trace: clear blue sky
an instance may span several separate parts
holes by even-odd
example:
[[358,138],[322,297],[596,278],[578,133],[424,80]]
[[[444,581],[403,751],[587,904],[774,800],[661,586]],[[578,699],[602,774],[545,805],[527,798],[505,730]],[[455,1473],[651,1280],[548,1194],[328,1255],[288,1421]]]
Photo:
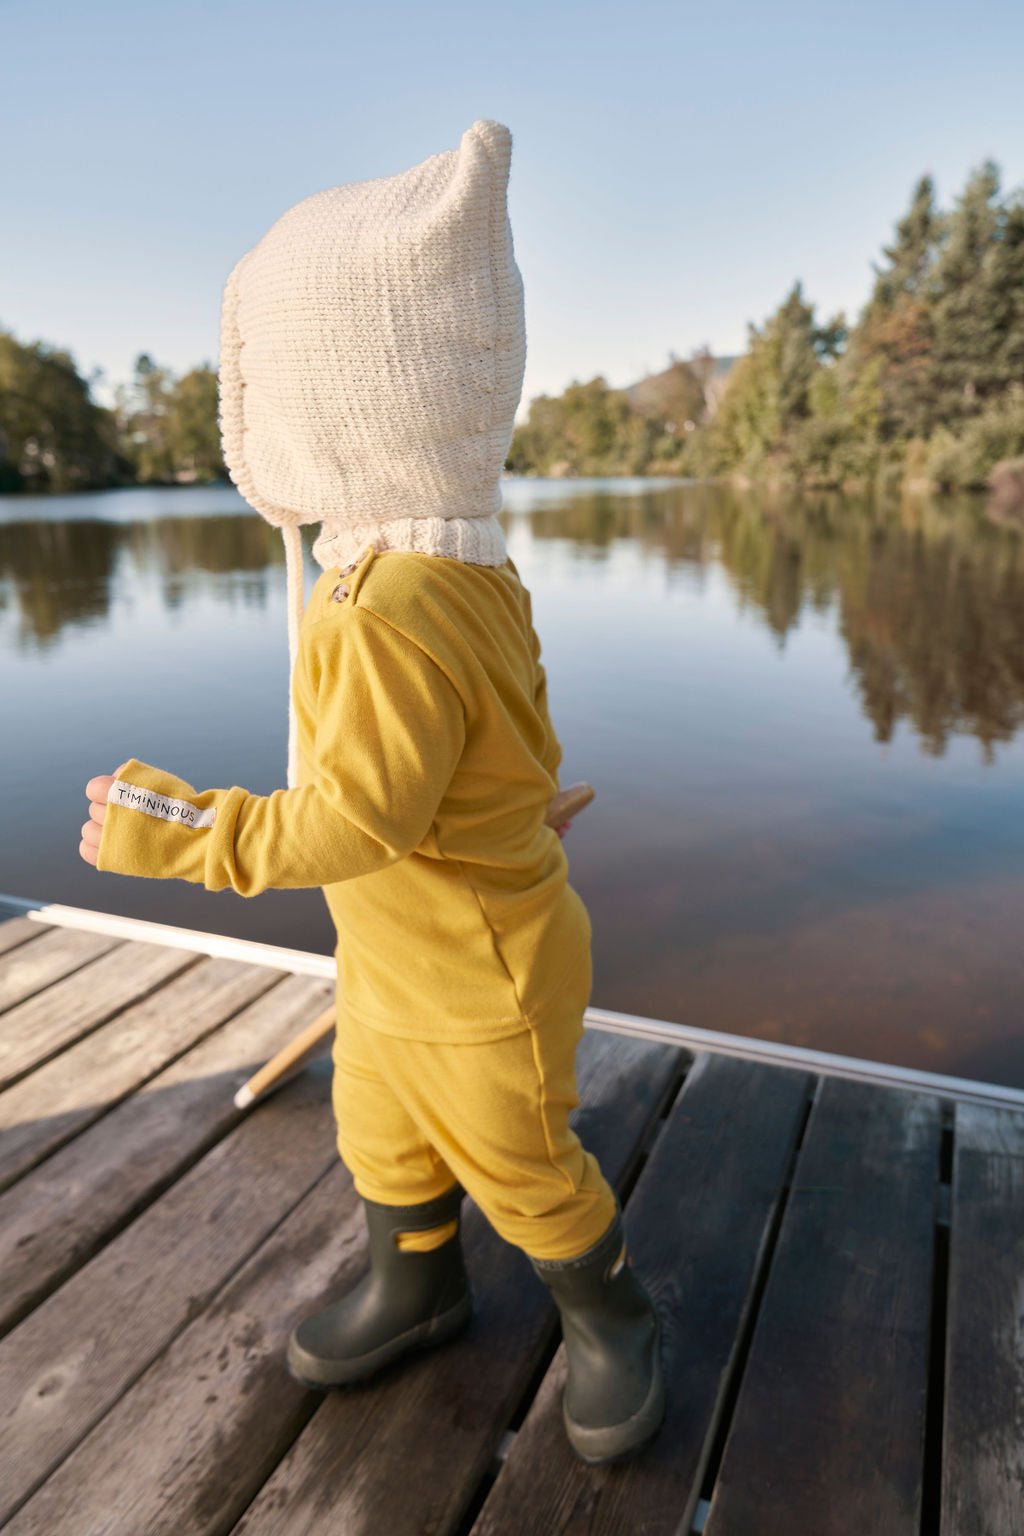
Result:
[[477,116],[507,122],[515,139],[509,195],[516,249],[526,288],[528,354],[524,399],[600,372],[620,386],[707,341],[719,354],[743,349],[748,318],[760,323],[799,276],[822,314],[861,307],[876,259],[921,172],[932,171],[944,206],[957,194],[969,169],[989,155],[1000,165],[1006,190],[1024,183],[1024,7],[1018,3],[876,0],[842,4],[711,0],[705,5],[639,0],[490,4],[233,0],[175,0],[175,4],[1,0],[0,322],[24,340],[43,338],[69,347],[83,372],[101,366],[111,381],[126,378],[139,350],[178,370],[217,358],[220,291],[233,262],[296,200],[332,184],[394,173],[456,143]]

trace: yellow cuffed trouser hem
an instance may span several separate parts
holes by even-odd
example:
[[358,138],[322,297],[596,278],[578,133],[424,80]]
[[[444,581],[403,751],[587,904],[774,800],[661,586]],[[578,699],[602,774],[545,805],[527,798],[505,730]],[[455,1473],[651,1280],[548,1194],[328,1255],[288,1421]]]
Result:
[[333,1099],[339,1151],[361,1196],[387,1204],[410,1205],[433,1199],[459,1181],[502,1237],[535,1259],[576,1258],[603,1237],[616,1213],[616,1199],[597,1162],[568,1124],[578,1100],[574,1065],[591,978],[581,975],[579,986],[569,987],[549,1009],[517,1034],[484,1043],[437,1043],[385,1034],[347,1014],[340,997],[334,1051]]

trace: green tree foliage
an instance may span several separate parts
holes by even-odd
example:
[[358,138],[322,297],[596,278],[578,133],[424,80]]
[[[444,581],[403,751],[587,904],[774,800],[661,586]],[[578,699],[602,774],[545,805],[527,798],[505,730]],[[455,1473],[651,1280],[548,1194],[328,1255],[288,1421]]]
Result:
[[218,417],[218,381],[216,372],[207,365],[192,369],[180,377],[173,392],[169,416],[168,431],[177,476],[203,481],[227,477],[221,450]]
[[691,458],[716,474],[799,481],[823,486],[861,484],[900,478],[952,487],[984,486],[996,465],[1024,455],[1024,193],[1001,198],[998,167],[990,160],[973,170],[951,213],[938,211],[931,177],[921,177],[876,270],[872,294],[849,335],[841,315],[820,329],[798,285],[760,330],[751,325],[749,351],[733,371],[717,413],[691,447]]
[[169,443],[168,418],[173,390],[173,378],[169,370],[158,367],[147,353],[137,357],[131,386],[118,386],[116,393],[116,415],[122,444],[134,467],[135,477],[141,483],[159,482],[171,479],[173,461]]
[[708,392],[715,369],[715,360],[707,349],[703,349],[686,361],[671,352],[669,366],[661,372],[647,376],[626,391],[633,408],[648,420],[652,456],[644,468],[647,472],[676,473],[681,470],[687,437],[706,414]]
[[89,383],[80,376],[69,353],[40,342],[20,344],[10,332],[0,330],[0,491],[66,492],[114,484],[121,469],[111,416],[91,400]]
[[928,476],[943,490],[984,485],[996,465],[1016,459],[1024,450],[1024,385],[1014,382],[1002,397],[995,398],[955,436],[949,429],[939,428],[926,446],[925,459]]
[[141,483],[167,483],[211,480],[226,475],[221,453],[217,412],[217,375],[209,366],[196,367],[177,379],[169,369],[158,366],[148,354],[140,354],[136,360],[132,385],[116,390],[116,419],[123,450],[132,463],[136,480]]
[[0,331],[0,491],[66,492],[136,483],[175,483],[212,480],[227,475],[221,457],[217,411],[217,375],[209,366],[196,367],[178,378],[143,353],[138,357],[131,386],[116,389],[114,410],[108,410],[92,399],[92,382],[81,377],[70,354],[40,341],[25,345],[7,331]]
[[721,405],[710,426],[710,461],[721,470],[739,469],[753,476],[763,473],[787,440],[812,414],[812,392],[823,367],[837,358],[845,337],[845,322],[841,314],[822,327],[815,322],[813,306],[805,301],[799,281],[761,330],[748,326],[748,351],[733,370]]
[[924,175],[915,186],[907,214],[897,224],[893,244],[883,249],[884,265],[875,265],[875,285],[850,342],[850,371],[854,374],[872,367],[878,392],[877,434],[884,442],[926,433],[931,416],[932,358],[933,352],[932,275],[943,228],[943,219],[936,208],[933,178]]
[[515,430],[506,463],[511,470],[544,474],[590,476],[644,473],[651,460],[659,429],[653,420],[635,409],[626,391],[610,387],[602,375],[584,383],[573,381],[560,397],[541,395],[532,401],[527,421]]
[[654,421],[670,436],[680,436],[702,417],[704,411],[706,385],[713,359],[705,352],[686,362],[670,353],[670,365],[665,371],[633,387],[629,393],[635,407]]
[[898,481],[954,487],[984,486],[995,468],[1024,457],[1024,192],[1002,197],[998,166],[987,160],[973,170],[950,212],[938,208],[932,176],[922,175],[877,264],[870,298],[852,327],[841,314],[822,324],[798,281],[762,326],[748,325],[748,350],[732,369],[721,396],[712,387],[714,361],[701,353],[623,391],[610,390],[602,378],[534,401],[528,420],[514,437],[508,467],[521,472],[603,474],[678,470],[683,474],[851,487]]
[[1007,385],[992,365],[1005,340],[1008,296],[996,287],[1001,264],[996,259],[1006,212],[998,206],[999,172],[993,163],[988,162],[972,173],[947,224],[946,237],[935,264],[931,302],[932,330],[929,405],[932,426],[940,424],[952,429],[977,415],[992,396]]

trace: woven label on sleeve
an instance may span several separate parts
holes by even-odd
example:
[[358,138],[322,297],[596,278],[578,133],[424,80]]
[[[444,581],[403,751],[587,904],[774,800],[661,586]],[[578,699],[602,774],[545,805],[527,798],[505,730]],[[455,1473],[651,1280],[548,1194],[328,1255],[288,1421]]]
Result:
[[216,806],[201,809],[191,802],[184,799],[170,797],[120,779],[114,779],[108,794],[108,804],[122,806],[140,811],[151,816],[194,828],[210,827],[215,823]]

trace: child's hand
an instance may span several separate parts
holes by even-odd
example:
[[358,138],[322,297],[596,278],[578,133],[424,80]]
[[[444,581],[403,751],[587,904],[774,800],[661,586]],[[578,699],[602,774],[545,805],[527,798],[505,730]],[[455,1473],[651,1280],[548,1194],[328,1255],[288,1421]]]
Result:
[[112,775],[103,775],[92,778],[87,783],[85,791],[89,801],[89,819],[82,825],[79,852],[82,858],[91,865],[96,866],[109,789],[112,783],[118,776],[129,760],[125,760]]
[[561,839],[572,825],[572,821],[568,820],[555,828],[557,834]]

